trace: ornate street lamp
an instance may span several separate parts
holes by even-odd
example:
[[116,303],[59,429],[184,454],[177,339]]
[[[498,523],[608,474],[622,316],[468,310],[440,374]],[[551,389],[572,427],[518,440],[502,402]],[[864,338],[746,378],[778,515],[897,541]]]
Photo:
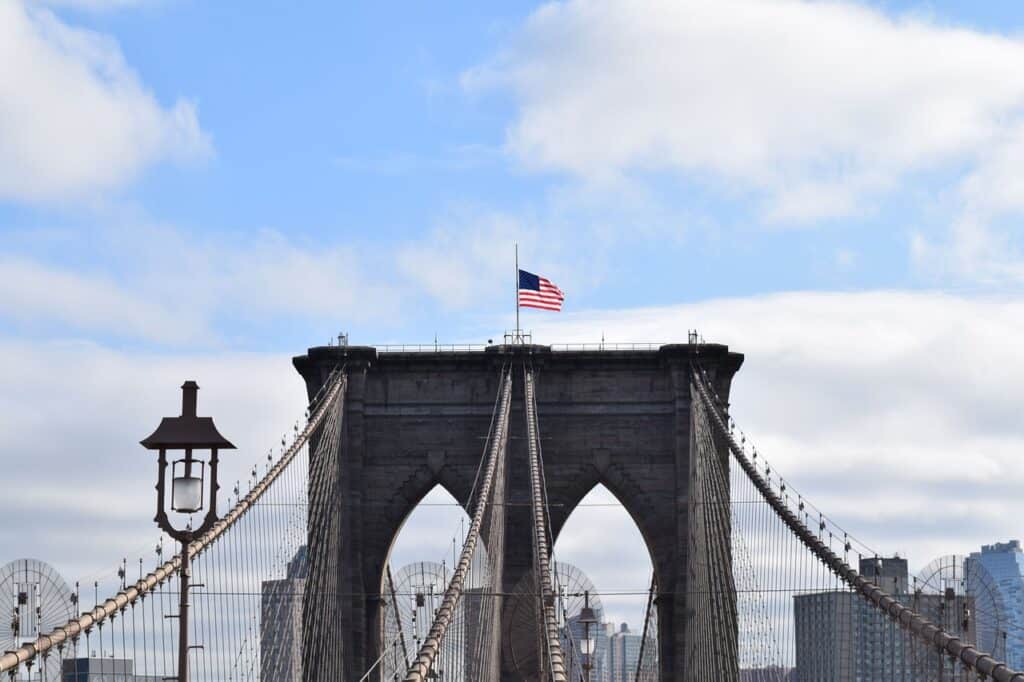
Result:
[[[198,384],[190,379],[182,385],[182,410],[180,416],[163,418],[157,429],[140,443],[148,450],[158,450],[157,512],[154,520],[162,530],[181,544],[180,574],[178,680],[184,682],[188,681],[188,593],[190,572],[188,546],[196,538],[208,531],[217,520],[216,495],[219,488],[217,481],[218,451],[236,448],[218,432],[211,418],[196,416]],[[205,517],[198,527],[193,528],[190,521],[182,530],[173,526],[166,511],[168,505],[173,512],[190,515],[200,513],[208,505]],[[167,451],[183,451],[183,456],[172,462],[170,500],[166,500]],[[209,450],[209,460],[200,457],[198,451]]]
[[589,605],[589,591],[584,591],[584,606],[581,611],[578,622],[584,625],[584,637],[581,643],[584,656],[583,666],[584,672],[584,678],[586,682],[590,682],[591,678],[591,671],[593,667],[593,658],[596,647],[596,640],[590,636],[590,628],[598,623],[595,612]]

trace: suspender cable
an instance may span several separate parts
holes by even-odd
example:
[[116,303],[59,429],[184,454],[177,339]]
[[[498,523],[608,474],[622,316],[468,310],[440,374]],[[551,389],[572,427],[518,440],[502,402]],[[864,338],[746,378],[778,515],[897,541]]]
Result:
[[341,659],[345,652],[337,628],[332,628],[331,624],[339,606],[340,595],[338,590],[336,565],[337,543],[341,532],[338,505],[339,468],[338,459],[344,409],[334,409],[326,419],[318,441],[309,453],[308,502],[310,508],[307,532],[308,572],[302,598],[303,644],[302,675],[308,679],[339,679]]
[[654,600],[657,589],[657,580],[653,574],[647,602],[638,658],[635,678],[635,682],[645,682],[653,671],[647,660],[652,658],[650,647],[655,646],[653,642],[649,642],[649,636],[653,634],[651,626],[652,619],[655,617],[654,612],[655,605]]
[[958,661],[967,669],[989,677],[996,682],[1024,682],[1024,673],[1014,671],[988,654],[964,643],[958,638],[903,605],[846,563],[794,513],[771,488],[733,437],[712,397],[699,365],[694,365],[692,373],[694,386],[720,435],[726,442],[734,458],[775,513],[795,536],[830,570],[868,601],[871,606],[884,614],[920,640],[929,644],[947,656]]
[[409,654],[402,624],[394,583],[390,561],[386,567],[386,577],[387,579],[391,606],[394,614],[395,619],[402,652],[405,665],[409,665]]
[[[508,435],[507,429],[511,398],[511,373],[506,367],[502,373],[499,396],[499,411],[490,443],[490,449],[471,523],[459,560],[429,631],[420,649],[416,659],[410,667],[405,678],[406,682],[424,682],[428,677],[441,648],[446,632],[453,619],[476,548],[485,513],[488,509],[497,472],[504,464]],[[500,552],[503,548],[495,547],[491,552]]]
[[548,538],[548,528],[545,505],[545,493],[542,478],[533,373],[531,369],[525,369],[525,400],[528,440],[529,465],[531,485],[531,502],[533,517],[534,550],[541,592],[542,629],[548,657],[549,672],[552,682],[566,682],[567,678],[556,615]]
[[[75,639],[84,632],[88,633],[94,626],[98,627],[146,594],[154,590],[177,574],[181,559],[180,555],[176,555],[146,576],[82,615],[26,644],[18,649],[0,656],[0,672],[15,670],[21,664],[34,660],[52,649]],[[331,406],[343,395],[346,384],[344,372],[339,371],[327,384],[328,389],[315,412],[311,417],[295,442],[254,488],[205,534],[190,544],[187,549],[190,559],[204,551],[238,522],[281,474],[317,428]]]

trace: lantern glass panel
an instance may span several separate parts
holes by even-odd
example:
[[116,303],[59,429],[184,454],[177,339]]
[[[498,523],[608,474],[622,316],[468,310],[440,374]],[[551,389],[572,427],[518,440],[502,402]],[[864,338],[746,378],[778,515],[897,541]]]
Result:
[[199,511],[202,507],[202,479],[198,477],[188,477],[182,476],[173,478],[172,487],[172,502],[171,506],[174,511],[185,513],[191,513]]
[[192,460],[187,467],[184,460],[179,460],[174,463],[171,496],[171,509],[180,513],[192,513],[200,511],[203,507],[204,462]]

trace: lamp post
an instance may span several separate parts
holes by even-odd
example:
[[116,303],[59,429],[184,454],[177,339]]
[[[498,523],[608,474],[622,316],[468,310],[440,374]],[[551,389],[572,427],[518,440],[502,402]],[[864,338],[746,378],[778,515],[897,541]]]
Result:
[[[198,385],[189,379],[182,386],[182,408],[180,417],[164,417],[157,429],[140,443],[148,450],[158,450],[157,511],[154,520],[162,530],[180,543],[180,570],[178,681],[188,681],[188,595],[190,571],[189,544],[210,529],[217,520],[216,495],[219,486],[217,482],[218,450],[236,448],[218,432],[211,418],[196,416]],[[175,528],[166,511],[168,505],[173,512],[192,515],[208,507],[202,523],[193,529],[190,522],[184,529]],[[167,452],[183,451],[183,456],[172,462],[170,500],[166,499]],[[209,450],[209,460],[199,457],[197,451]],[[208,488],[204,491],[208,471]]]
[[595,647],[595,642],[590,636],[590,630],[591,626],[597,624],[597,619],[594,611],[589,604],[589,591],[584,591],[584,605],[580,613],[579,621],[584,627],[584,637],[582,643],[583,653],[585,657],[583,663],[584,676],[585,682],[590,682],[591,678],[591,671],[593,667],[592,660]]

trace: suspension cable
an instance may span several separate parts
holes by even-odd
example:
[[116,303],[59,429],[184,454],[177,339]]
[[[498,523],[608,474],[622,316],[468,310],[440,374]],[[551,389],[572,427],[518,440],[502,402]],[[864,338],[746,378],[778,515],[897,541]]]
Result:
[[498,402],[500,407],[491,440],[489,454],[481,483],[480,490],[473,516],[459,560],[428,633],[418,653],[405,678],[406,682],[424,682],[429,676],[447,630],[453,619],[476,548],[485,513],[488,509],[496,473],[504,463],[508,436],[507,429],[511,398],[511,371],[503,367]]
[[863,576],[841,559],[798,518],[774,492],[734,439],[712,397],[701,367],[695,363],[692,367],[693,383],[717,430],[726,442],[731,453],[758,491],[794,535],[827,567],[852,588],[865,597],[872,606],[885,614],[904,629],[948,655],[951,659],[958,660],[969,669],[990,677],[996,682],[1024,682],[1024,673],[1014,671],[988,654],[964,643],[957,637],[937,626],[900,602]]
[[554,596],[548,540],[548,527],[545,509],[545,493],[542,477],[539,449],[539,437],[537,420],[533,373],[531,369],[524,369],[525,383],[525,400],[528,437],[529,465],[531,482],[535,559],[539,575],[541,606],[540,610],[552,682],[566,682],[567,678],[554,605]]
[[[94,626],[100,626],[178,573],[181,563],[180,552],[129,587],[125,588],[90,611],[70,620],[66,625],[60,626],[15,650],[0,657],[0,672],[14,670],[23,663],[28,663],[84,633],[88,633]],[[208,548],[228,530],[238,522],[288,466],[305,445],[311,434],[315,432],[330,408],[344,391],[347,384],[344,369],[334,371],[324,387],[329,387],[304,428],[278,461],[246,496],[238,501],[230,511],[202,536],[188,545],[187,553],[190,560]]]

